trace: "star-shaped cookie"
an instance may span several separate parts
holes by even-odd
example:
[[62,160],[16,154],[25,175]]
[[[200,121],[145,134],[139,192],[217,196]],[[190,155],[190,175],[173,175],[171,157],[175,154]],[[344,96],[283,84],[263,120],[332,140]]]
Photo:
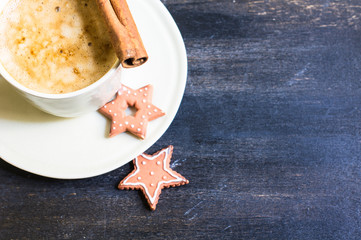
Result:
[[[127,131],[142,139],[144,139],[146,135],[147,123],[166,114],[160,109],[152,104],[152,99],[153,89],[152,85],[148,85],[138,89],[134,90],[123,85],[122,86],[117,93],[115,99],[109,102],[98,110],[101,113],[111,120],[111,127],[109,136],[112,137],[121,133]],[[135,108],[135,112],[134,116],[125,114],[129,106]]]
[[170,168],[169,166],[173,151],[173,146],[168,146],[167,148],[163,149],[152,155],[142,154],[134,159],[133,163],[135,168],[130,174],[119,183],[118,188],[122,190],[123,189],[140,189],[144,194],[150,206],[151,210],[155,210],[158,202],[160,193],[163,188],[167,188],[172,187],[188,184],[190,182],[178,173]]

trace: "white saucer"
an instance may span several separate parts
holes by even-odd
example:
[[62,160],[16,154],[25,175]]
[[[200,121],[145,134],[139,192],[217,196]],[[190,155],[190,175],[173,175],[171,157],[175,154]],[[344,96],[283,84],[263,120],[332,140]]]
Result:
[[16,94],[7,84],[4,79],[0,77],[0,158],[21,169],[43,176],[64,179],[73,179],[91,177],[111,171],[123,165],[145,151],[158,140],[167,129],[173,120],[179,107],[185,88],[187,73],[187,59],[183,40],[173,19],[162,3],[158,0],[132,0],[128,3],[141,35],[149,56],[148,62],[142,66],[137,68],[124,70],[122,77],[122,83],[134,89],[150,84],[154,85],[153,104],[162,109],[167,115],[149,122],[146,140],[140,140],[129,133],[123,133],[112,138],[108,138],[110,123],[101,113],[95,112],[77,118],[67,119],[52,116],[37,110]]

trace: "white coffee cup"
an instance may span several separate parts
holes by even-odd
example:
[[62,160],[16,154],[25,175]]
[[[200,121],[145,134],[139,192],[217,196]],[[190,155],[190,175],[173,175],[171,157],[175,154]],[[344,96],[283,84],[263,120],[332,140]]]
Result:
[[[94,83],[82,89],[73,92],[61,94],[51,94],[38,92],[30,89],[22,85],[18,82],[9,74],[0,62],[0,74],[10,85],[14,87],[17,92],[36,107],[43,111],[56,116],[65,117],[75,117],[97,110],[112,98],[121,85],[120,80],[121,70],[122,68],[118,60],[109,71],[101,78]],[[0,1],[0,13],[3,9],[9,0]]]

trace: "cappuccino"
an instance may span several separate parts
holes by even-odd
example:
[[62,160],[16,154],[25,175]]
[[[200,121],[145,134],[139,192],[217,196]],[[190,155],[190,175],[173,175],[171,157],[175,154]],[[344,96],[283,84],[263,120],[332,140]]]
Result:
[[113,67],[117,60],[116,55],[111,45],[106,26],[94,0],[10,0],[1,14],[0,23],[0,62],[11,76],[17,81],[28,88],[39,92],[56,94],[73,92],[88,86],[98,80]]

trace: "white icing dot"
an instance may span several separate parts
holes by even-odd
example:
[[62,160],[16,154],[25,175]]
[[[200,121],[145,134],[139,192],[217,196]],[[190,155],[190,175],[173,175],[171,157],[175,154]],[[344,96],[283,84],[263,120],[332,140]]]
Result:
[[117,121],[113,121],[114,125],[116,122]]
[[137,177],[138,180],[142,180],[141,179],[140,175],[139,177]]
[[145,123],[141,122],[140,121],[140,125],[143,125]]
[[107,108],[106,104],[104,107],[105,108]]
[[131,94],[131,91],[128,90],[128,94]]
[[154,187],[154,184],[152,183],[151,182],[150,186]]
[[117,116],[117,113],[114,113],[114,116]]
[[115,104],[113,100],[111,103],[111,104]]
[[148,115],[151,115],[153,113],[149,112],[148,111]]
[[144,98],[142,102],[145,103],[146,103],[146,100]]
[[109,110],[109,112],[112,112],[112,110]]
[[145,119],[147,117],[144,115],[142,115],[142,118]]
[[141,92],[143,92],[143,89],[138,90]]
[[126,120],[125,125],[128,125],[128,122]]
[[145,88],[145,91],[149,90],[147,89],[149,88]]
[[151,106],[149,105],[146,107],[151,108]]
[[138,94],[134,92],[134,96],[136,96]]
[[145,165],[147,163],[144,161],[142,161],[142,164]]
[[155,109],[154,108],[154,112],[157,112],[159,110]]
[[159,161],[157,161],[157,165],[160,165],[162,163]]
[[163,176],[164,181],[166,179],[168,178],[165,176]]
[[146,92],[145,94],[144,92],[144,96],[147,96]]
[[117,129],[115,128],[117,127],[113,127],[113,130]]
[[155,174],[152,170],[150,173],[151,177],[152,176]]
[[142,130],[139,128],[136,130],[139,132]]
[[134,125],[132,123],[131,128],[134,128]]
[[118,125],[121,127],[124,125],[120,124]]

